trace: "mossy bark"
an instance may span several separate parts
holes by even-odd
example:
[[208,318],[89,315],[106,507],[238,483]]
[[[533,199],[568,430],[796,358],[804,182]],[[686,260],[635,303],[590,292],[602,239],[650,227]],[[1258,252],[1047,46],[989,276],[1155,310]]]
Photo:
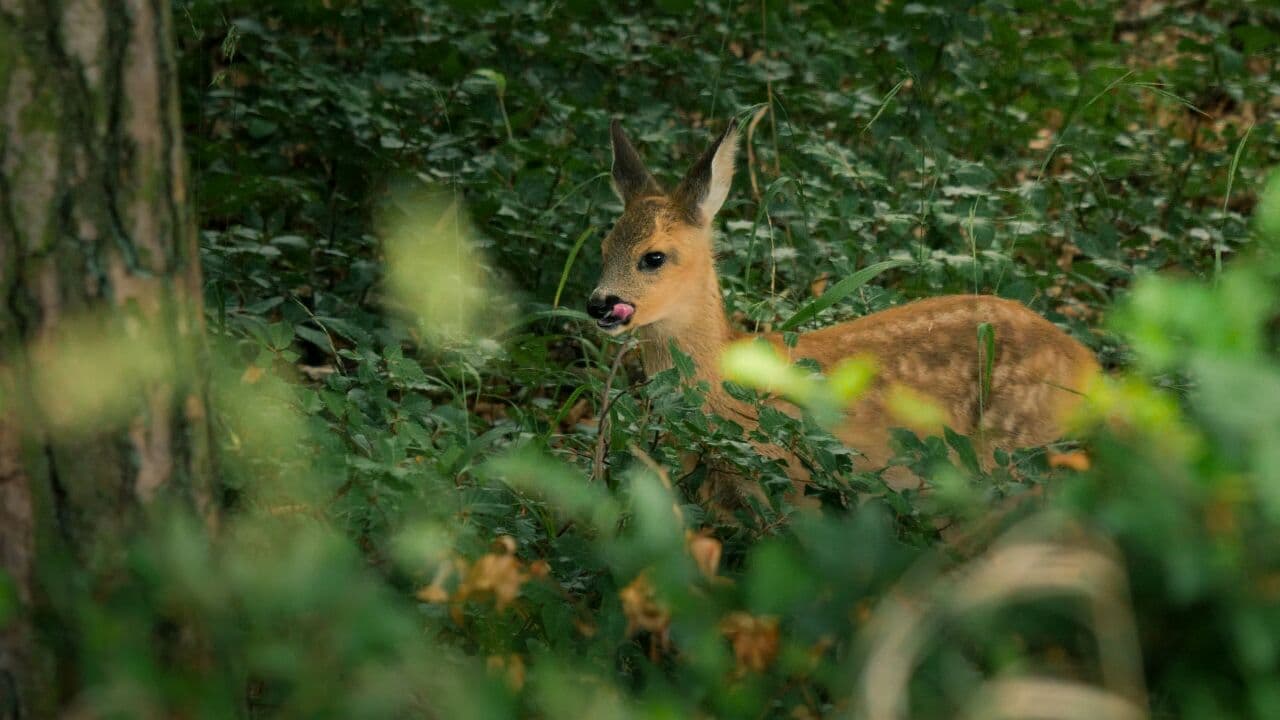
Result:
[[[77,632],[64,600],[72,594],[96,592],[125,569],[124,542],[158,498],[174,498],[212,522],[215,516],[203,377],[201,286],[197,240],[190,207],[179,117],[169,0],[0,0],[0,697],[0,718],[54,717],[73,703],[82,674],[67,634]],[[42,360],[37,349],[60,337],[81,317],[123,317],[170,347],[168,380],[141,387],[124,420],[72,434],[42,420],[30,372]],[[3,619],[5,593],[18,601],[17,618]]]

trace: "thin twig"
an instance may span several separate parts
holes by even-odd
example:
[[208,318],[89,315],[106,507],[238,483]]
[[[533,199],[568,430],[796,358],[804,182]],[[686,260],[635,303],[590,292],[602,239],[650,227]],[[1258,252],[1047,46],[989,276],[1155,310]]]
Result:
[[748,124],[746,138],[749,177],[752,189],[752,195],[758,204],[761,200],[761,195],[758,184],[756,166],[757,165],[753,142],[753,138],[757,127],[765,114],[771,111],[771,106],[765,105],[756,112]]
[[625,357],[635,345],[633,341],[629,341],[618,350],[604,385],[600,414],[597,425],[597,437],[593,457],[592,471],[590,478],[592,482],[603,479],[605,459],[608,447],[608,437],[610,433],[610,411],[613,399],[610,392],[615,378]]
[[327,340],[330,350],[335,361],[336,369],[339,374],[344,374],[342,367],[341,358],[338,354],[335,343],[331,334],[327,328],[319,319],[312,310],[305,305],[296,295],[289,296],[298,306],[302,308],[312,322],[321,329]]
[[[767,5],[765,0],[761,0],[760,6],[761,20],[761,49],[766,62],[769,56],[769,51],[767,31]],[[774,176],[780,175],[780,155],[778,151],[778,143],[776,115],[769,112],[771,136],[774,154]],[[767,100],[767,106],[771,109],[774,103],[774,95],[771,76],[766,80]]]

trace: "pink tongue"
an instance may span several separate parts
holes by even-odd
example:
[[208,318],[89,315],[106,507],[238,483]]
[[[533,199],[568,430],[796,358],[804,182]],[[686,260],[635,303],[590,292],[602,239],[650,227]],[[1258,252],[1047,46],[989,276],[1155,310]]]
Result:
[[619,320],[621,321],[625,321],[634,313],[634,308],[630,305],[626,303],[616,303],[611,310],[611,314]]

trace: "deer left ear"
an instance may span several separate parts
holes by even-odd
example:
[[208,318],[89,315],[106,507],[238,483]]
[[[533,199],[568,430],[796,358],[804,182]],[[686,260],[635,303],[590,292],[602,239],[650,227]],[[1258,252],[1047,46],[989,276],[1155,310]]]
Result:
[[660,187],[646,168],[642,160],[623,130],[619,121],[615,119],[611,123],[611,141],[613,153],[613,162],[611,172],[614,190],[626,207],[637,199],[646,196],[663,194]]
[[673,194],[673,201],[691,223],[698,226],[708,226],[725,201],[733,180],[738,135],[736,121],[730,120],[728,127],[708,149],[689,171]]

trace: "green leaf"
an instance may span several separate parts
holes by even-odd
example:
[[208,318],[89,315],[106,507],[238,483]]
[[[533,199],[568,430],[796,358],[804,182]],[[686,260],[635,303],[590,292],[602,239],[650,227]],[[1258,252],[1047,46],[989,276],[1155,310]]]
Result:
[[271,245],[284,246],[305,249],[309,247],[309,241],[304,237],[297,235],[280,235],[272,238],[270,241]]
[[16,615],[19,604],[16,589],[16,585],[4,570],[0,568],[0,629],[4,629],[7,625],[10,618]]
[[475,74],[490,81],[495,85],[498,95],[501,96],[505,94],[506,84],[506,78],[502,73],[490,68],[482,68],[475,71]]
[[982,475],[980,463],[969,437],[957,433],[949,427],[944,427],[944,436],[947,443],[957,454],[963,466],[973,475]]
[[669,343],[669,350],[675,367],[683,379],[690,379],[694,377],[695,373],[695,364],[692,358],[688,355],[682,352],[672,339]]
[[263,139],[273,134],[277,131],[278,127],[276,123],[260,118],[250,118],[247,124],[247,128],[250,136],[255,139]]
[[809,571],[807,559],[801,556],[789,545],[775,540],[759,544],[749,558],[746,577],[744,582],[748,607],[756,612],[769,613],[783,612],[813,595],[815,579]]
[[849,295],[877,276],[888,270],[909,265],[915,261],[907,259],[893,259],[880,262],[862,269],[840,281],[830,288],[821,296],[809,302],[779,327],[780,331],[790,330],[809,320]]
[[288,348],[291,343],[295,333],[293,326],[288,323],[281,322],[268,325],[269,343],[272,348],[276,350],[282,350]]
[[323,332],[300,325],[294,327],[295,334],[300,338],[327,352],[330,348],[330,343],[328,338]]
[[979,346],[980,380],[980,407],[985,408],[990,395],[995,351],[995,331],[991,323],[984,322],[977,325],[977,334]]

